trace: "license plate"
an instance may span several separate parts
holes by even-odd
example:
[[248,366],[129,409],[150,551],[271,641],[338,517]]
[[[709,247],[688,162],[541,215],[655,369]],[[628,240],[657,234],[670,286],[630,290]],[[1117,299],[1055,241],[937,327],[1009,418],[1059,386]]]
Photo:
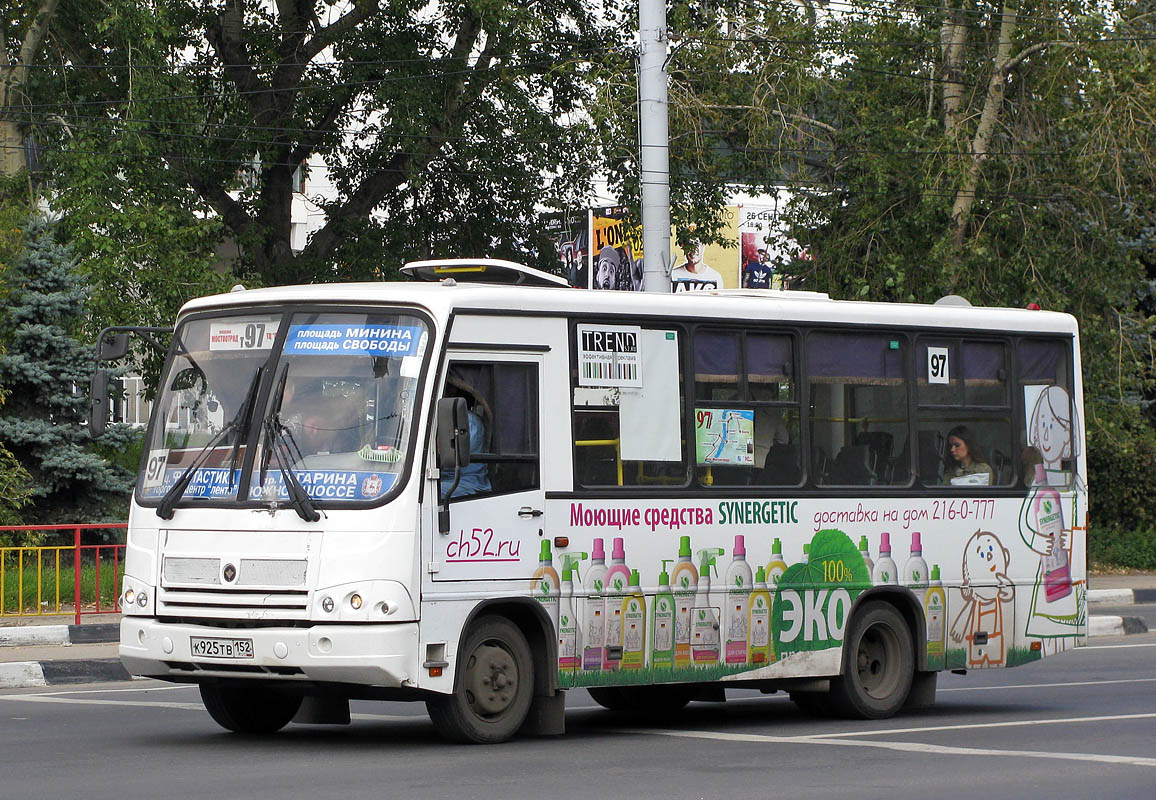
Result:
[[212,658],[254,658],[252,639],[247,639],[190,637],[191,655]]

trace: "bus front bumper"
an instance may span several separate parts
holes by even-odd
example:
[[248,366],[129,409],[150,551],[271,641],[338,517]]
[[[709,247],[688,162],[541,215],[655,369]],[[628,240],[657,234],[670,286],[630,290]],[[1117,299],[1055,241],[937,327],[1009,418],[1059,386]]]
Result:
[[[414,686],[413,673],[418,644],[417,622],[382,625],[318,625],[306,628],[275,627],[267,628],[221,628],[182,623],[163,623],[151,618],[123,617],[121,622],[119,654],[127,670],[133,675],[195,681],[204,678],[272,679],[356,684],[363,686],[400,687]],[[213,649],[235,655],[193,655],[194,639],[203,652]]]

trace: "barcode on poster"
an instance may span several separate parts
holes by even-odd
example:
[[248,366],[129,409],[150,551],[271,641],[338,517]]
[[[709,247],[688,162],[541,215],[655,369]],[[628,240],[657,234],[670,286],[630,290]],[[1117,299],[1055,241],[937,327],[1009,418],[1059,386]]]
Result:
[[624,363],[620,362],[614,363],[584,362],[583,376],[589,380],[610,381],[626,381],[633,382],[638,379],[638,363]]

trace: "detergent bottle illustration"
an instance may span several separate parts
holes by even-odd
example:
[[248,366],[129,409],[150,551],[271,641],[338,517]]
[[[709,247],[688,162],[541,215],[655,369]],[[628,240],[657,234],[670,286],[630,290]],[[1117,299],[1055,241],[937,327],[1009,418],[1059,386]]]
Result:
[[607,569],[605,561],[604,542],[602,538],[594,538],[590,566],[587,571],[584,583],[583,616],[582,628],[583,632],[583,645],[582,666],[583,670],[601,670],[604,658],[606,609],[605,590],[605,580]]
[[747,664],[748,623],[748,613],[753,580],[752,570],[746,560],[745,541],[743,534],[738,534],[735,538],[732,562],[727,571],[725,580],[726,588],[726,613],[725,628],[726,632],[725,659],[726,664]]
[[903,569],[902,583],[917,592],[917,597],[928,585],[927,563],[922,557],[921,532],[912,532],[910,555]]
[[1060,495],[1057,490],[1047,485],[1046,471],[1043,464],[1036,464],[1035,469],[1034,503],[1035,531],[1043,537],[1051,537],[1051,552],[1041,556],[1041,570],[1043,575],[1046,602],[1051,603],[1068,596],[1072,593],[1070,566],[1067,551],[1063,545],[1064,521]]
[[720,639],[718,609],[710,605],[711,578],[710,573],[712,569],[717,573],[716,558],[724,552],[722,548],[704,548],[698,552],[700,563],[699,577],[693,612],[691,649],[694,665],[706,665],[718,663],[719,657]]
[[534,598],[543,605],[554,627],[556,633],[558,629],[559,613],[559,596],[560,586],[559,577],[552,564],[552,554],[549,540],[543,540],[541,544],[539,566],[532,577],[531,590]]
[[632,570],[629,578],[628,591],[622,602],[622,669],[641,669],[644,665],[646,637],[646,603],[640,587],[640,578],[638,570]]
[[774,538],[772,545],[772,550],[771,559],[766,568],[766,575],[769,588],[774,588],[785,571],[787,567],[782,555],[782,546],[779,538]]
[[675,626],[676,602],[670,586],[667,565],[671,563],[671,559],[663,559],[662,570],[659,575],[659,585],[654,601],[653,608],[651,666],[654,670],[674,668]]
[[675,603],[674,642],[674,654],[676,666],[688,666],[692,663],[691,652],[692,620],[695,593],[698,582],[699,574],[692,560],[690,536],[681,536],[677,562],[671,574],[671,582]]
[[606,572],[606,628],[603,667],[604,671],[617,669],[622,658],[622,613],[623,607],[622,598],[627,592],[630,576],[630,570],[625,564],[623,540],[620,536],[613,539],[611,565]]
[[890,532],[882,532],[879,550],[879,559],[875,562],[872,574],[872,582],[877,585],[898,583],[897,567],[891,556]]
[[930,582],[924,596],[924,606],[927,635],[927,652],[928,666],[932,668],[942,668],[945,651],[944,635],[945,631],[946,597],[940,578],[940,570],[938,564],[932,566],[930,576]]
[[866,572],[869,577],[873,573],[874,563],[870,556],[869,546],[867,537],[865,535],[860,537],[859,546],[859,550],[864,562],[866,568]]
[[770,634],[771,616],[771,596],[766,583],[765,569],[760,565],[755,572],[754,587],[750,595],[749,612],[749,660],[751,664],[767,664],[771,662],[771,638]]
[[562,567],[559,602],[558,653],[559,669],[563,671],[576,671],[581,666],[582,648],[582,627],[577,615],[573,587],[573,576],[578,573],[579,562],[587,557],[587,553],[567,553],[559,556]]

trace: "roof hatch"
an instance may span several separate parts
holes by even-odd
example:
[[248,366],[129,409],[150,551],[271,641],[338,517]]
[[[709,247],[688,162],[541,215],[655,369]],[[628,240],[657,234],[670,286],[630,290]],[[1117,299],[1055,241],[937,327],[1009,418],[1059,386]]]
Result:
[[442,259],[408,262],[399,271],[413,280],[426,281],[439,281],[451,277],[459,282],[485,283],[507,285],[569,287],[568,281],[561,277],[511,261],[496,259]]

